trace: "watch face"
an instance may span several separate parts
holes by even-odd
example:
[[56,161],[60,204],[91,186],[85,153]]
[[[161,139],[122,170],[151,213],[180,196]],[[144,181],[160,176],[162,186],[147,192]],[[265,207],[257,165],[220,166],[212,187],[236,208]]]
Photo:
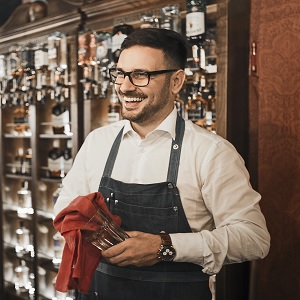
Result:
[[175,249],[171,246],[162,246],[159,252],[159,258],[163,261],[173,261],[174,258],[176,253]]

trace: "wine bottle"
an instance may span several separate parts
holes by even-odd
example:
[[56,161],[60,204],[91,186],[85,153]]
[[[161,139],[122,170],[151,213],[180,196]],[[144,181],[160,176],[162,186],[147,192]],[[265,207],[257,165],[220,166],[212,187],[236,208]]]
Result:
[[57,97],[60,99],[56,99],[56,103],[52,108],[52,125],[53,133],[56,134],[69,134],[70,132],[70,120],[69,109],[67,106],[63,105],[62,97]]
[[186,18],[186,37],[188,42],[192,48],[192,53],[193,61],[196,67],[205,70],[205,53],[203,47],[205,40],[205,31],[206,33],[205,27],[206,5],[206,0],[186,0],[186,11],[187,9]]
[[21,184],[21,188],[17,191],[18,199],[18,207],[17,212],[19,216],[25,216],[29,214],[33,214],[32,201],[32,196],[30,188],[29,190],[29,185],[28,181],[23,181]]
[[26,252],[27,252],[26,249],[27,247],[30,243],[30,232],[28,228],[26,228],[24,221],[20,221],[19,223],[19,227],[16,230],[16,238],[17,242],[15,248],[16,255],[19,257],[23,257]]
[[205,39],[205,26],[206,4],[206,0],[187,0],[186,3],[186,11],[187,9],[186,18],[186,37],[188,42],[192,45],[201,45],[204,43]]
[[72,150],[72,140],[67,140],[67,147],[64,149],[62,154],[63,158],[63,172],[64,176],[68,173],[71,168],[73,163]]
[[54,178],[61,178],[63,177],[63,173],[62,168],[63,160],[62,153],[60,149],[59,140],[55,140],[57,139],[53,140],[53,146],[48,153],[48,163],[49,177]]

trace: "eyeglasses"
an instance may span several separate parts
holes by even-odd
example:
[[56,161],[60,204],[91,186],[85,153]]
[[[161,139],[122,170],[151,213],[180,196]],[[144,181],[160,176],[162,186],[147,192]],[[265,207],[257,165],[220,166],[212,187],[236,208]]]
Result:
[[177,71],[179,69],[162,70],[152,71],[136,70],[129,72],[125,72],[119,69],[114,68],[110,68],[109,71],[110,76],[111,80],[114,84],[121,85],[124,81],[127,75],[131,83],[135,86],[140,87],[144,87],[148,85],[150,81],[150,77],[154,75],[163,74]]

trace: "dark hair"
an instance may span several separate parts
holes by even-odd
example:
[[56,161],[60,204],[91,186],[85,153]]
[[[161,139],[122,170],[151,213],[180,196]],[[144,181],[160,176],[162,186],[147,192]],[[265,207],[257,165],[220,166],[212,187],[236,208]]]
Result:
[[144,28],[142,29],[138,29],[133,32],[126,37],[121,46],[121,51],[129,48],[136,45],[141,46],[149,47],[162,50],[169,68],[177,68],[184,69],[186,64],[187,58],[187,43],[184,37],[178,33],[172,30],[157,28]]

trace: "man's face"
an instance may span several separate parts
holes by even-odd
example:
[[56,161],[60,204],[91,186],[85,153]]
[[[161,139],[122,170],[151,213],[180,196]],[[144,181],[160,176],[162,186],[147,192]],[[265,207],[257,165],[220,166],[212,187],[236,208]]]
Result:
[[[170,79],[173,74],[161,74],[151,76],[148,86],[142,87],[137,87],[132,84],[127,76],[121,85],[114,85],[122,105],[122,117],[140,125],[161,122],[172,110],[174,106],[174,97],[170,88]],[[149,47],[133,46],[133,47],[123,50],[118,61],[117,68],[125,72],[130,72],[136,70],[154,71],[159,70],[168,69],[164,61],[164,56],[161,50],[155,49]]]

